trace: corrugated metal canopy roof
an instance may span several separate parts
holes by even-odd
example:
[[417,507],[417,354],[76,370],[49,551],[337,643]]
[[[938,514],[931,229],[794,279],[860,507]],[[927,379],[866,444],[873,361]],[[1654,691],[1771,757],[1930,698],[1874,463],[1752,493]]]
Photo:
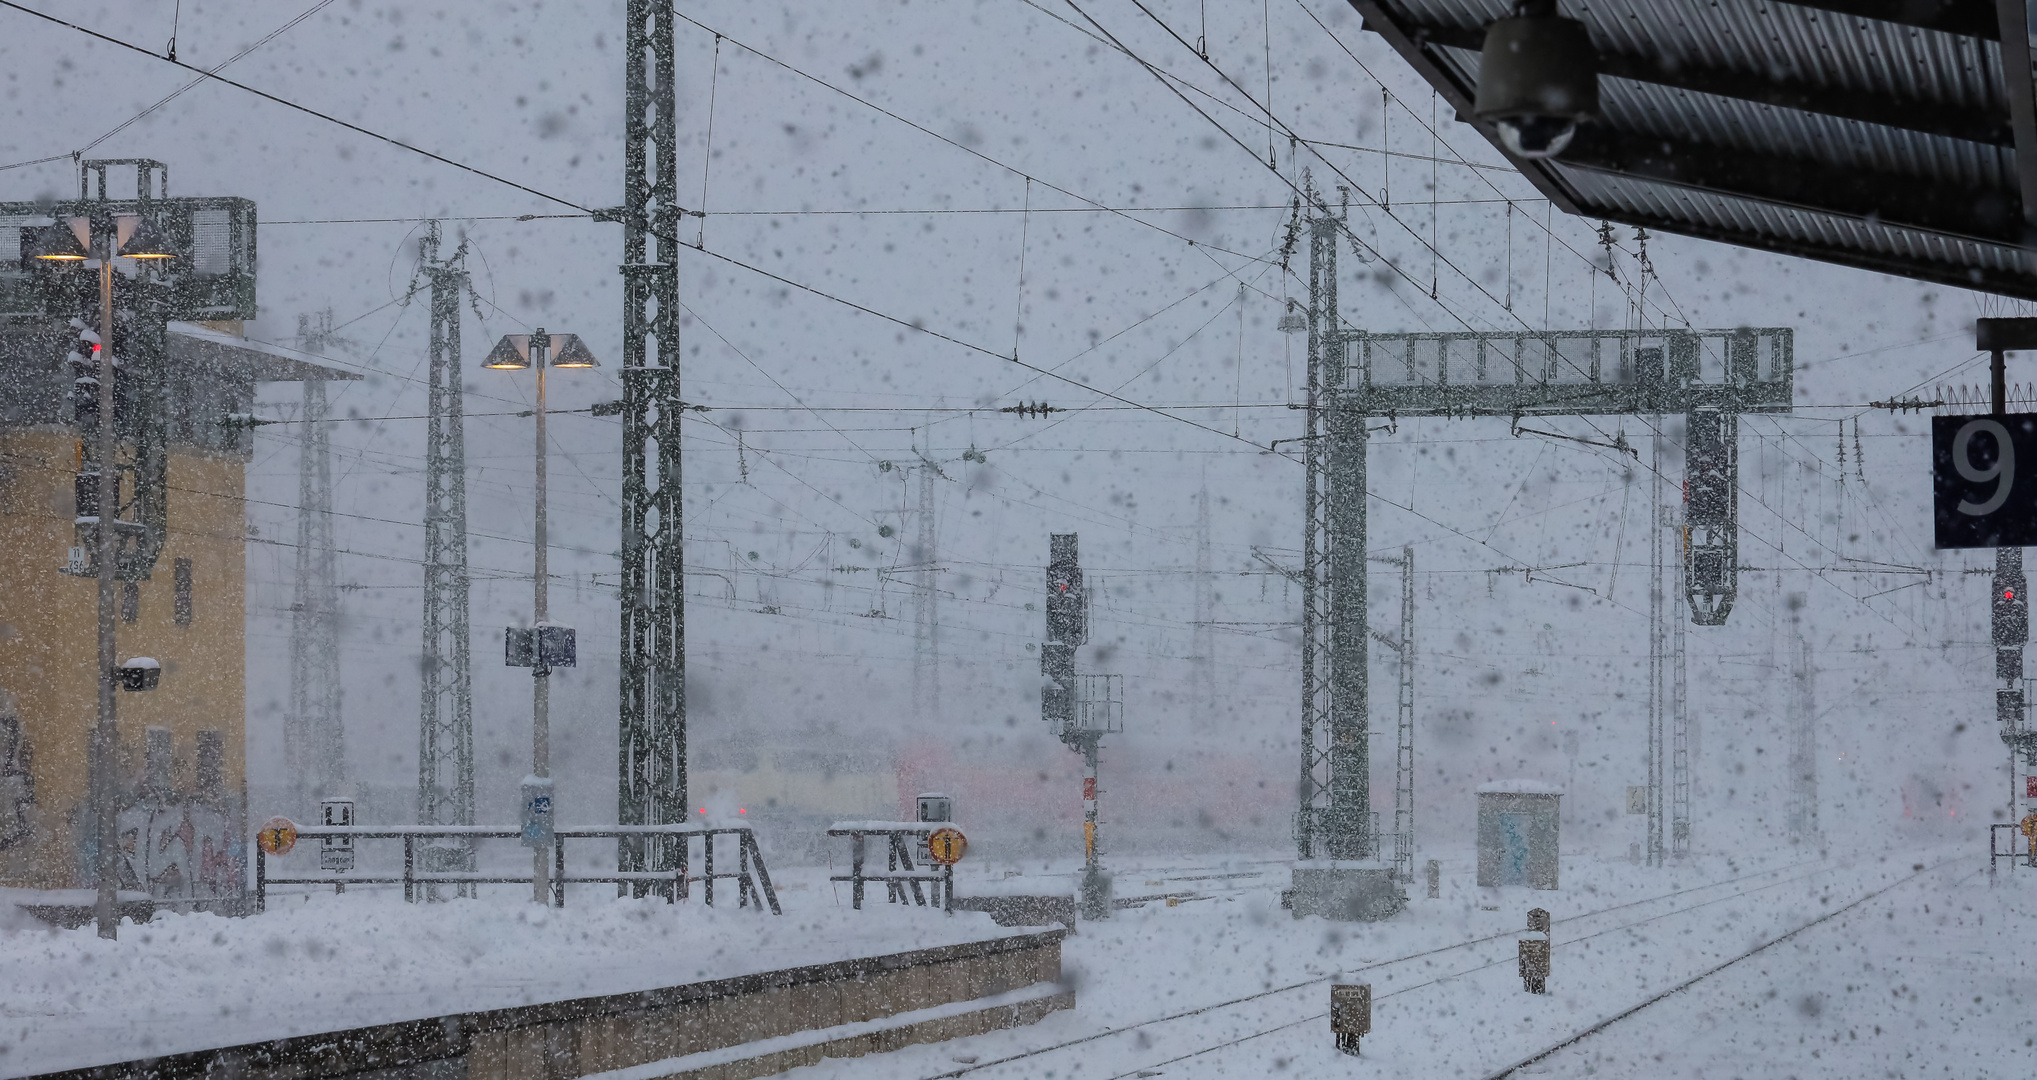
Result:
[[[1791,4],[1752,0],[1560,0],[1560,14],[1584,22],[1599,55],[1601,108],[1559,158],[1535,160],[1509,155],[1491,126],[1471,118],[1485,25],[1511,12],[1509,0],[1349,0],[1366,21],[1539,189],[1569,213],[2037,300],[2025,193],[2037,189],[2037,137],[2028,107],[2015,108],[2003,56],[2011,54],[2010,76],[2029,69],[2021,41],[2003,50],[1997,6],[1984,0],[1823,0]],[[2027,175],[2018,172],[2018,132]]]

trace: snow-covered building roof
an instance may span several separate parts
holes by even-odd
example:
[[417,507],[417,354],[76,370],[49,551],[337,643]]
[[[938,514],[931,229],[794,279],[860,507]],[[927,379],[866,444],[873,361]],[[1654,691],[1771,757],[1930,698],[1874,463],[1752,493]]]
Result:
[[202,323],[173,321],[168,324],[168,352],[171,360],[206,364],[258,382],[280,382],[318,380],[343,381],[362,377],[352,364],[277,344],[248,338]]
[[1563,795],[1562,790],[1555,786],[1531,779],[1515,778],[1492,781],[1478,786],[1475,790],[1479,794],[1489,793]]

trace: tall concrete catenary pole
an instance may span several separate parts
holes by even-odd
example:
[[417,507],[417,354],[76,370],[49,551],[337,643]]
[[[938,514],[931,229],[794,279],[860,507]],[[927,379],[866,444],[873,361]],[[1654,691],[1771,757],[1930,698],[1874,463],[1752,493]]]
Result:
[[117,937],[118,840],[113,769],[118,746],[115,705],[116,649],[114,612],[117,548],[112,522],[117,512],[118,486],[115,396],[113,280],[117,225],[111,217],[94,215],[89,226],[95,257],[99,259],[100,309],[97,430],[98,480],[94,532],[97,566],[97,660],[99,675],[96,721],[91,742],[91,792],[95,816],[96,923],[98,936],[110,939]]
[[[548,622],[548,535],[547,531],[546,372],[550,364],[549,337],[541,327],[530,338],[531,363],[536,377],[535,428],[534,597],[533,700],[533,774],[539,781],[549,780],[549,667],[541,631]],[[533,846],[533,900],[538,904],[550,903],[550,845]]]
[[[114,685],[119,677],[114,616],[115,580],[147,577],[167,531],[163,471],[166,466],[160,392],[163,314],[159,280],[139,277],[127,336],[123,343],[127,409],[117,414],[114,296],[114,259],[124,254],[140,260],[171,259],[175,254],[157,225],[151,206],[151,175],[160,172],[160,186],[167,195],[167,167],[146,159],[81,162],[79,203],[86,231],[81,245],[72,229],[77,222],[66,214],[36,242],[36,259],[97,264],[99,318],[96,339],[86,331],[97,361],[88,367],[82,356],[71,362],[77,373],[74,402],[80,427],[80,457],[75,524],[90,540],[96,584],[97,713],[88,744],[89,806],[93,844],[91,863],[96,883],[94,915],[100,937],[117,937],[119,872],[117,755],[119,750]],[[108,199],[106,167],[118,164],[136,165],[138,205],[134,231],[125,242],[120,237],[120,221]],[[130,520],[121,520],[119,453],[123,419],[136,441]],[[130,562],[122,563],[123,534],[134,539]],[[99,183],[96,201],[90,195],[90,176],[96,172]]]

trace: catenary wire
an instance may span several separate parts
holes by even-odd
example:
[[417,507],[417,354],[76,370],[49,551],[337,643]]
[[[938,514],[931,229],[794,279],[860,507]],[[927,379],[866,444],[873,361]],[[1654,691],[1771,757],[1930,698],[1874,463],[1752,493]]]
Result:
[[[21,12],[77,31],[83,33],[96,39],[103,40],[115,45],[135,51],[140,52],[190,70],[198,71],[206,77],[213,78],[221,82],[243,90],[285,106],[329,121],[343,127],[402,148],[410,150],[432,159],[455,167],[505,184],[512,187],[519,189],[546,199],[550,201],[557,202],[590,214],[594,212],[586,207],[571,202],[560,197],[551,195],[484,170],[452,160],[395,139],[346,122],[337,118],[302,105],[290,101],[221,76],[207,74],[192,66],[158,56],[154,53],[146,49],[131,44],[110,36],[73,23],[71,23],[25,7],[10,0],[0,0],[0,6],[4,6]],[[902,325],[923,333],[927,333],[962,346],[976,352],[981,352],[987,355],[993,356],[1006,361],[1018,364],[1023,367],[1033,368],[1035,370],[1039,370],[1032,365],[1026,364],[1016,359],[1016,357],[1007,357],[992,350],[966,342],[960,340],[948,335],[935,331],[929,329],[925,327],[876,310],[816,288],[783,277],[761,268],[752,266],[741,261],[722,254],[717,252],[706,251],[697,247],[695,250],[700,251],[712,257],[749,270],[787,285],[842,304],[882,319]],[[1106,395],[1114,400],[1118,400],[1132,406],[1154,412],[1159,415],[1168,417],[1168,418],[1197,427],[1226,438],[1237,438],[1230,433],[1222,432],[1221,430],[1197,423],[1184,417],[1173,416],[1163,411],[1141,403],[1134,402],[1112,395]],[[902,117],[876,106],[872,105],[840,89],[804,73],[800,72],[798,73],[830,89],[834,89],[841,93],[867,105],[876,110],[917,128],[922,131],[926,131],[926,129],[917,127],[919,125],[911,125],[911,121],[904,121]],[[1161,82],[1179,95],[1179,91],[1174,88],[1172,84],[1149,63],[1139,58],[1128,50],[1122,50],[1131,55],[1150,71],[1155,71],[1155,75],[1159,75]],[[1193,108],[1206,119],[1223,131],[1235,141],[1235,136],[1231,136],[1227,129],[1224,129],[1221,124],[1216,124],[1213,118],[1211,118],[1192,102],[1191,103],[1183,96],[1183,100]],[[1102,393],[1095,388],[1087,386],[1076,381],[1062,376],[1054,375],[1059,381],[1067,382],[1094,393]],[[1077,6],[1073,4],[1071,0],[1070,6],[1074,8],[1079,12],[1094,25],[1097,25],[1097,29],[1108,35],[1108,31],[1106,31],[1099,25]],[[797,68],[793,68],[789,65],[784,65],[782,61],[778,61],[774,58],[766,57],[774,62],[786,67],[790,70],[797,72]],[[1436,524],[1441,525],[1442,523],[1436,522],[1431,518],[1417,513],[1417,515]],[[1353,186],[1363,194],[1363,188],[1354,184]],[[1463,272],[1453,265],[1453,270],[1461,274]],[[704,29],[710,29],[696,22],[694,24],[700,26]],[[661,239],[671,240],[674,238],[664,237],[661,234]],[[1249,440],[1244,440],[1238,437],[1237,441],[1249,442]],[[1474,280],[1473,285],[1482,289]],[[1459,535],[1465,535],[1457,530],[1451,529],[1454,532],[1459,532]],[[1390,500],[1381,500],[1393,505]],[[1196,243],[1189,239],[1187,242],[1191,244]],[[1331,163],[1331,168],[1335,171],[1335,166]],[[756,54],[761,56],[766,55],[759,52]],[[1403,507],[1411,512],[1412,508]],[[1269,118],[1273,118],[1273,114],[1269,113]],[[985,155],[977,154],[980,158]],[[689,23],[695,20],[688,19]],[[1131,219],[1136,221],[1140,219],[1135,218]],[[757,52],[753,48],[751,52]],[[952,140],[942,140],[945,141],[952,142]],[[1250,147],[1246,148],[1250,153]],[[941,136],[935,135],[936,139]],[[1046,186],[1053,187],[1053,185],[1044,185]],[[935,134],[931,132],[926,132],[929,134]],[[986,157],[985,160],[992,160]],[[965,150],[969,148],[961,147]],[[1330,164],[1326,160],[1325,164]],[[1380,497],[1375,494],[1375,498]],[[1052,374],[1048,373],[1043,372],[1043,374]],[[1254,155],[1256,161],[1256,152]],[[1013,170],[1015,173],[1019,170]],[[1020,175],[1026,175],[1021,172]],[[681,18],[685,18],[682,14]],[[1120,49],[1124,48],[1120,45]],[[958,146],[961,144],[953,144]],[[1342,175],[1340,171],[1338,175]]]

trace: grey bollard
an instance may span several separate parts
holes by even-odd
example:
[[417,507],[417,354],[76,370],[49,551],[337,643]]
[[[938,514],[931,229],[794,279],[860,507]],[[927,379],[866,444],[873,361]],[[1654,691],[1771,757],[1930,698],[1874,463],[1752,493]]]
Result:
[[1519,970],[1526,992],[1537,994],[1546,993],[1546,981],[1550,972],[1550,955],[1553,938],[1551,931],[1551,915],[1546,909],[1535,908],[1528,911],[1527,930],[1544,935],[1541,939],[1519,939],[1518,944],[1518,956]]
[[1529,993],[1540,994],[1546,993],[1546,982],[1550,969],[1550,942],[1545,939],[1524,938],[1517,941],[1519,971],[1524,983],[1524,990]]
[[1440,860],[1431,859],[1426,862],[1427,899],[1440,899]]

